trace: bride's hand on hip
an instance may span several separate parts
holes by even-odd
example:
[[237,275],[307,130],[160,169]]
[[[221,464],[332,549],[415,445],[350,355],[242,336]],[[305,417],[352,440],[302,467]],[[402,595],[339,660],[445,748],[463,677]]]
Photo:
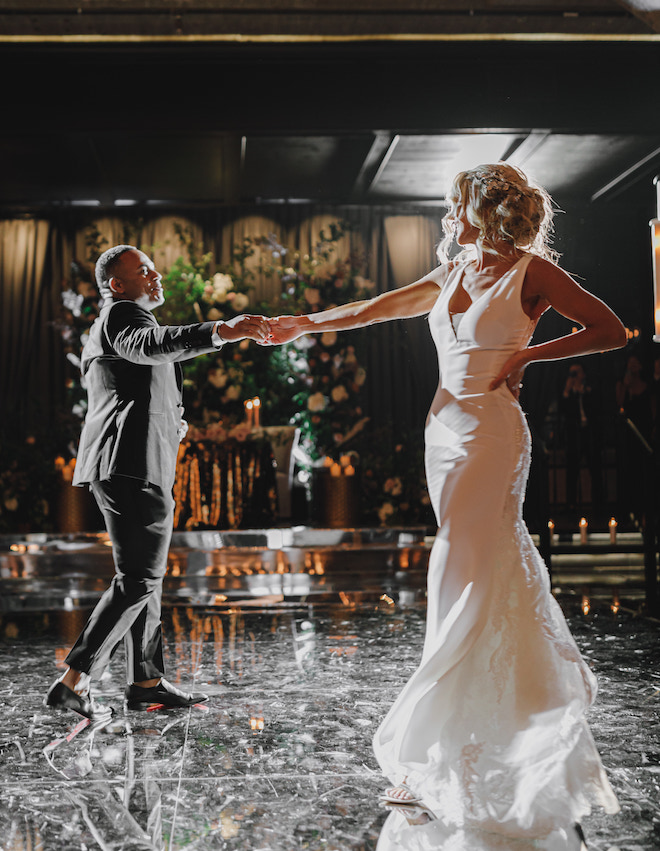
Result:
[[493,380],[489,386],[489,390],[493,390],[505,383],[516,400],[518,400],[522,386],[522,380],[524,371],[528,363],[525,349],[514,354],[507,360],[498,374]]

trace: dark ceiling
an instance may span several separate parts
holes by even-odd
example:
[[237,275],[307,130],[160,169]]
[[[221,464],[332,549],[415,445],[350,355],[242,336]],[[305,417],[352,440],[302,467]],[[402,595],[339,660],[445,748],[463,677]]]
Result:
[[[635,8],[649,3],[482,2],[469,5],[427,0],[358,0],[354,2],[294,0],[287,6],[267,0],[170,3],[157,1],[111,0],[101,5],[35,0],[29,4],[0,0],[0,70],[4,83],[0,154],[0,205],[6,210],[40,210],[83,203],[229,204],[292,199],[340,203],[438,203],[455,171],[479,162],[503,159],[521,166],[558,197],[604,202],[649,182],[660,167],[660,114],[653,97],[660,71],[660,46],[652,13]],[[251,34],[243,43],[228,37],[227,30]]]

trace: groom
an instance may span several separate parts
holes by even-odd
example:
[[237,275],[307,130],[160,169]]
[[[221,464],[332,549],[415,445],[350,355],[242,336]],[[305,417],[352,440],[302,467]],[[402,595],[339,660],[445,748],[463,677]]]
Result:
[[113,548],[115,575],[67,657],[67,671],[49,690],[44,704],[57,709],[67,709],[93,720],[108,720],[113,710],[92,700],[89,681],[105,669],[118,643],[124,638],[128,666],[125,696],[129,709],[146,709],[153,704],[182,708],[207,699],[205,694],[182,692],[165,679],[161,629],[161,593],[173,523],[174,502],[172,496],[178,445],[187,428],[182,419],[182,374],[179,362],[246,338],[264,343],[270,330],[264,316],[240,315],[227,322],[207,322],[183,326],[160,326],[151,312],[165,301],[160,276],[149,257],[131,245],[118,245],[103,252],[96,265],[96,280],[104,302],[83,351],[81,367],[88,391],[88,409],[80,444],[73,485],[89,485],[103,515]]

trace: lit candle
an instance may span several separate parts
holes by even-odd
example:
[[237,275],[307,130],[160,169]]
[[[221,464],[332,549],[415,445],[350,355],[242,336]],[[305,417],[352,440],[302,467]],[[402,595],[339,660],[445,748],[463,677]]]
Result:
[[620,603],[619,599],[618,594],[615,594],[611,606],[611,610],[613,614],[617,614],[620,608]]
[[587,597],[586,595],[582,597],[582,602],[581,607],[584,615],[588,614],[590,610],[590,602],[588,596]]
[[350,464],[348,464],[344,469],[344,474],[347,476],[351,476],[355,475],[355,468]]
[[586,544],[587,542],[588,524],[586,518],[582,517],[579,522],[580,532],[580,540],[581,544]]
[[337,463],[333,463],[330,469],[331,476],[336,477],[337,477],[341,476],[342,470],[341,466]]
[[254,426],[259,429],[260,426],[260,413],[261,403],[259,397],[255,397],[252,401],[253,401],[254,420]]
[[551,518],[548,522],[548,527],[550,538],[550,542],[553,543],[555,539],[554,534],[555,530],[555,526],[554,522]]
[[331,468],[333,464],[333,459],[329,456],[325,456],[323,459],[323,466],[327,468]]
[[342,467],[346,468],[347,467],[351,464],[351,459],[350,455],[342,455],[340,458],[340,462]]
[[616,544],[617,526],[617,522],[613,516],[610,520],[608,525],[609,527],[610,540],[611,544]]
[[247,400],[244,404],[247,422],[248,427],[251,428],[253,427],[253,418],[254,414],[253,407],[253,400]]

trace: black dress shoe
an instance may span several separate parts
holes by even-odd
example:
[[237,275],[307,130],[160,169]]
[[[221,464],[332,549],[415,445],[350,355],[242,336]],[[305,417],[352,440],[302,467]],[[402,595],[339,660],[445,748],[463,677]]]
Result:
[[184,693],[168,682],[164,677],[157,685],[150,687],[143,687],[133,684],[126,687],[125,693],[128,709],[133,710],[145,710],[156,703],[168,708],[179,708],[188,707],[208,700],[208,695],[201,693]]
[[44,701],[44,705],[59,710],[72,710],[80,715],[93,721],[106,721],[112,717],[113,711],[111,707],[101,705],[94,701],[89,693],[85,695],[80,695],[65,685],[61,681],[57,681],[49,690]]

